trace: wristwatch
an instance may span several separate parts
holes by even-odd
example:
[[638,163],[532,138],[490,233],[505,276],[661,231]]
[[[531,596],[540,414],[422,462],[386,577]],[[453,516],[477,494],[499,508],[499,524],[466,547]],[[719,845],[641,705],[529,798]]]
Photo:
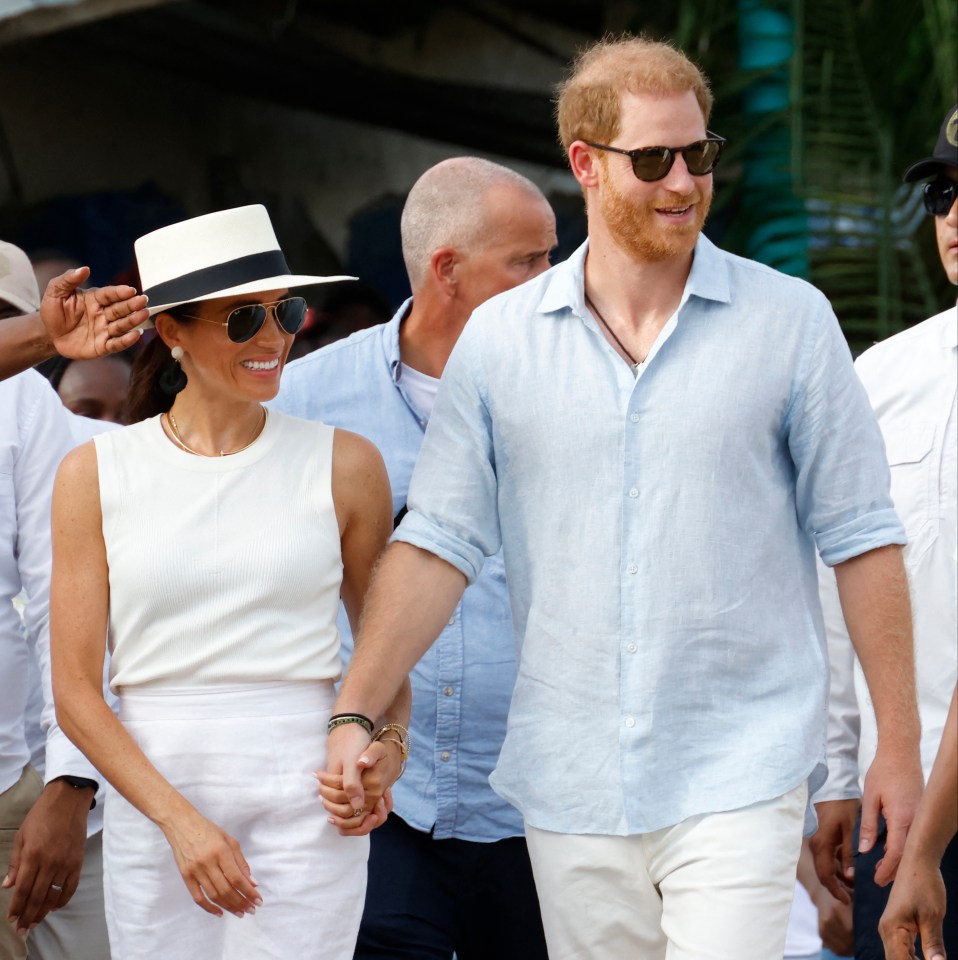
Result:
[[95,808],[96,804],[95,794],[99,787],[99,783],[92,779],[68,775],[62,775],[55,778],[50,782],[63,781],[76,790],[85,789],[92,789],[95,795],[91,800],[90,809]]

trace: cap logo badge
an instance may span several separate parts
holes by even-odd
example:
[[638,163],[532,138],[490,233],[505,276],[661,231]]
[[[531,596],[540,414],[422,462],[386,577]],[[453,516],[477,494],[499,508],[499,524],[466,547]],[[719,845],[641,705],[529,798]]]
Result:
[[956,110],[948,120],[946,130],[946,137],[948,142],[953,146],[958,146],[958,110]]

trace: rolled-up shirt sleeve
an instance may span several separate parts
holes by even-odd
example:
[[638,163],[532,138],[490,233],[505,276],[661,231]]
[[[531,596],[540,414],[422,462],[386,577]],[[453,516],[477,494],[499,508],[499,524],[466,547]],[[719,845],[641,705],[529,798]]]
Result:
[[800,524],[814,540],[823,562],[830,567],[884,545],[907,543],[905,531],[895,511],[890,494],[890,476],[880,430],[863,387],[854,370],[851,355],[838,324],[824,297],[820,297],[821,305],[816,322],[810,324],[785,420],[789,447],[796,472],[796,507]]
[[483,362],[475,332],[482,320],[478,312],[469,322],[452,353],[442,376],[439,391],[410,484],[407,514],[392,538],[431,552],[458,569],[471,584],[479,574],[485,558],[500,550],[501,538],[497,506],[498,483],[493,445],[493,429],[486,392]]

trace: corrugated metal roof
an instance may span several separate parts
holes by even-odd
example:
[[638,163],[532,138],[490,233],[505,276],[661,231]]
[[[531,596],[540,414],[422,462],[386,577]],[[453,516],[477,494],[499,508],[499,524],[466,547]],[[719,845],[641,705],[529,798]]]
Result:
[[79,4],[85,0],[0,0],[0,20],[17,16],[25,12],[39,8],[61,6],[68,4]]
[[0,43],[8,43],[18,39],[50,33],[130,11],[159,5],[170,0],[0,0]]

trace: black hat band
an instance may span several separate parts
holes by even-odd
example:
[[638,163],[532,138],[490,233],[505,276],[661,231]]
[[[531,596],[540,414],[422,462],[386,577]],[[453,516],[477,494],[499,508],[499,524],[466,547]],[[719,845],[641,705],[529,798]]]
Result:
[[155,285],[143,291],[152,304],[179,303],[207,297],[214,293],[267,278],[287,276],[290,272],[282,251],[274,250],[245,256],[207,267]]

